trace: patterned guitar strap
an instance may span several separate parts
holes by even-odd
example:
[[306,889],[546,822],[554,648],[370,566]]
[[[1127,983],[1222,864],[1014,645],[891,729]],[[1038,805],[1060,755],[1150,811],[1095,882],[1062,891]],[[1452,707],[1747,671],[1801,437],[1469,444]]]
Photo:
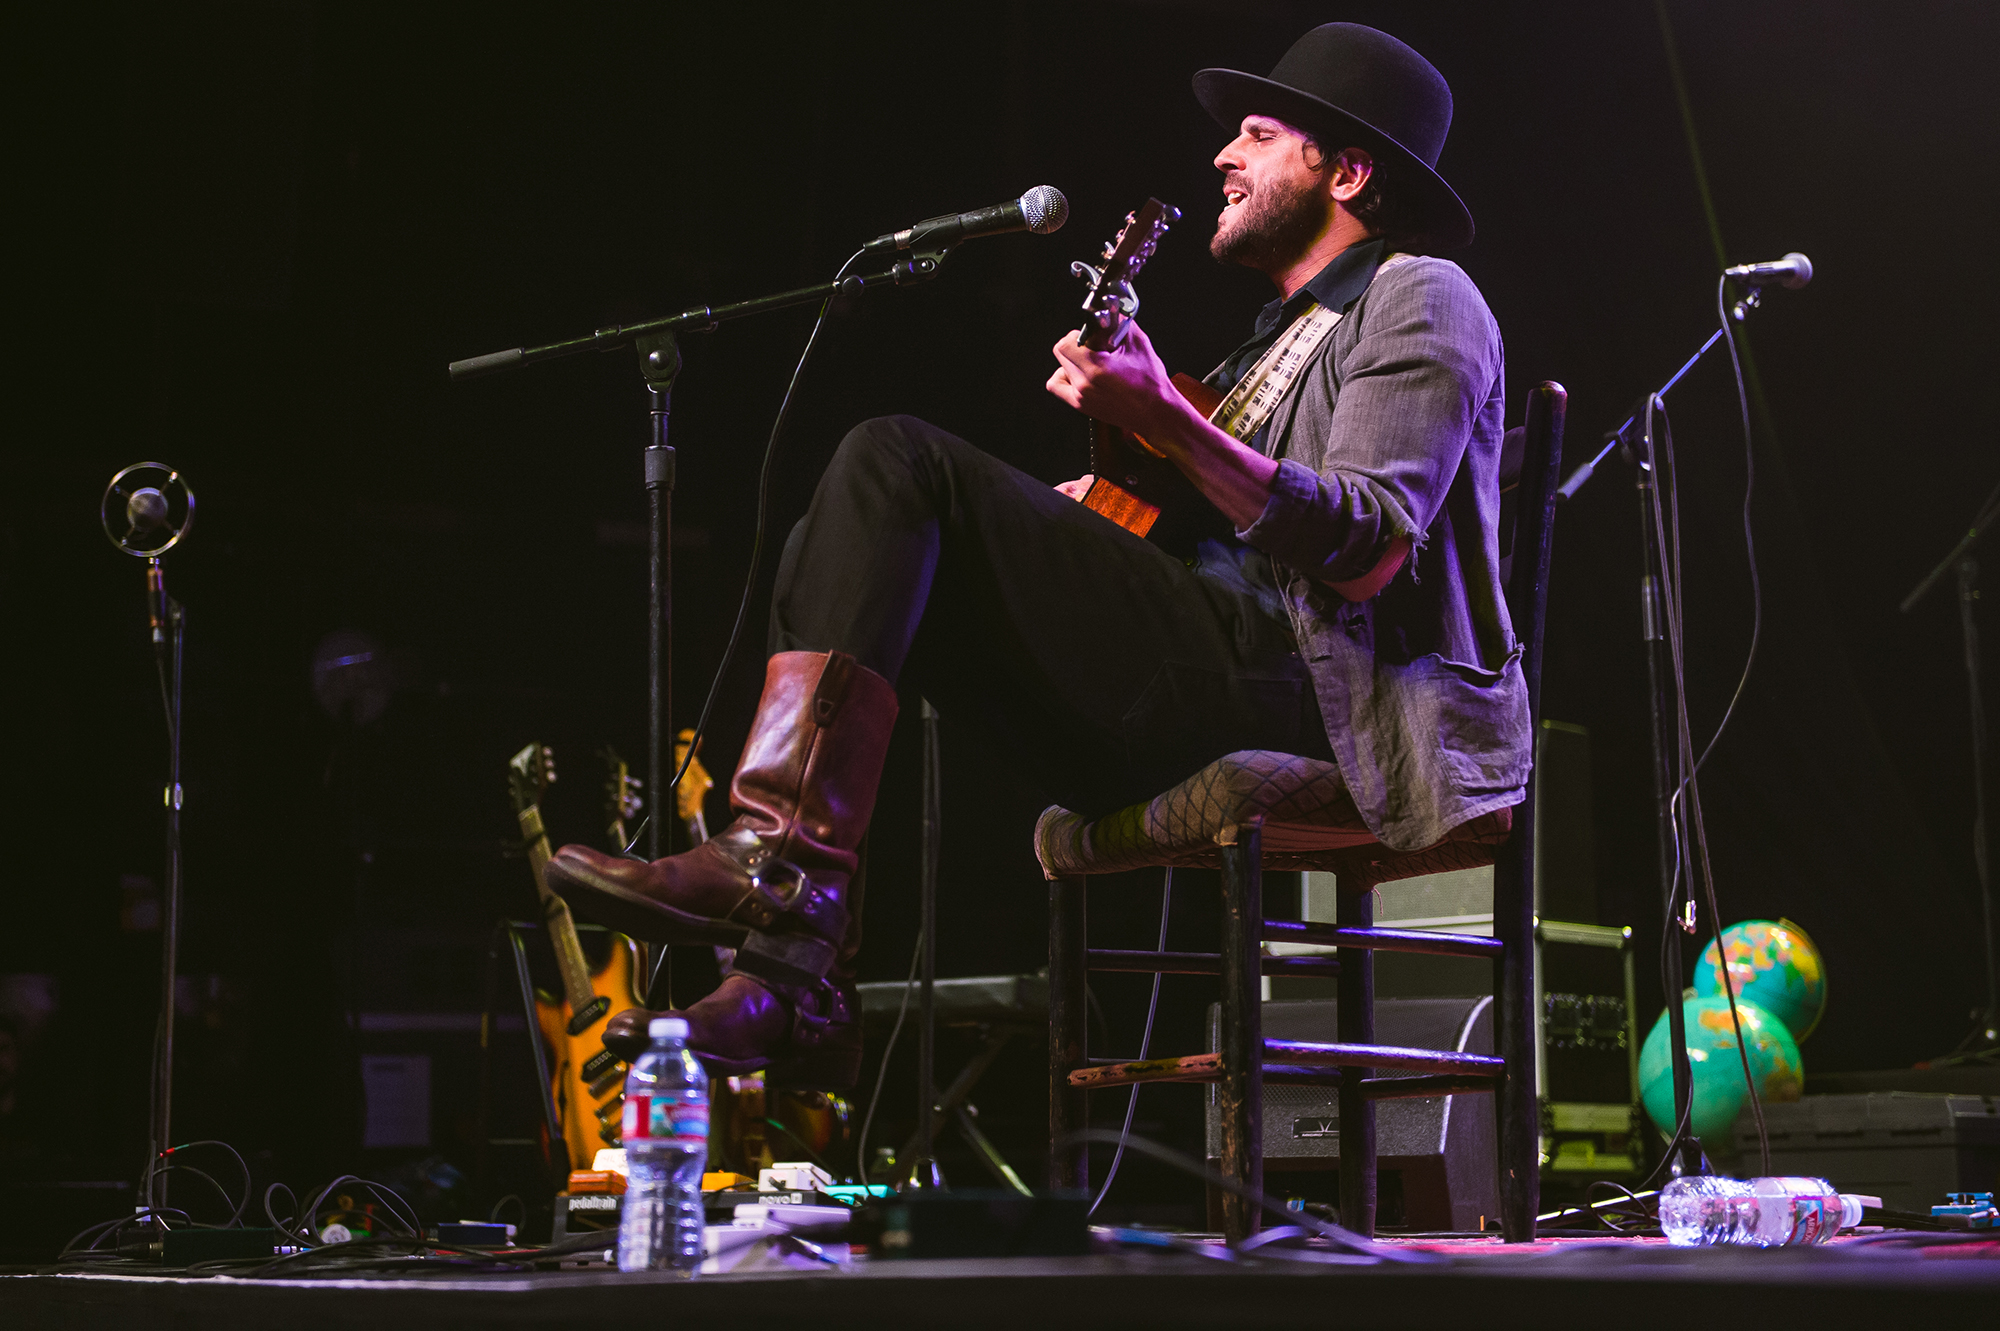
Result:
[[[1343,313],[1311,302],[1229,392],[1207,419],[1230,436],[1246,442],[1255,436],[1295,384],[1298,377],[1343,317]],[[1376,274],[1414,256],[1400,252],[1387,256],[1377,268]]]

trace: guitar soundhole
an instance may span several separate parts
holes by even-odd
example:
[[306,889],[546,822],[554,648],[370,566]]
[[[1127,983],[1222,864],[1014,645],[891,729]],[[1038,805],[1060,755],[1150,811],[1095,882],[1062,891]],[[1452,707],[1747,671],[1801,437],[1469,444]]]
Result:
[[619,1062],[616,1056],[608,1050],[601,1049],[583,1065],[583,1077],[587,1083],[594,1083],[600,1078],[617,1067]]
[[610,1006],[610,998],[600,994],[571,1018],[567,1026],[568,1033],[573,1036],[580,1035],[608,1013]]

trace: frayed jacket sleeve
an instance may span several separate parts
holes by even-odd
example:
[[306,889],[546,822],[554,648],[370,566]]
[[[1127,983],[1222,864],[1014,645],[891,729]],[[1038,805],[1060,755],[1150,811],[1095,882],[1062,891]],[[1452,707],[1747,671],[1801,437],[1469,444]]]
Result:
[[[1488,397],[1503,364],[1499,331],[1478,291],[1458,266],[1439,259],[1415,258],[1386,265],[1347,318],[1359,322],[1359,339],[1339,359],[1340,382],[1320,471],[1282,456],[1265,509],[1238,537],[1300,573],[1323,583],[1351,578],[1371,569],[1385,542],[1401,534],[1420,547],[1465,452],[1476,414]],[[1321,372],[1333,373],[1331,354],[1320,357]]]

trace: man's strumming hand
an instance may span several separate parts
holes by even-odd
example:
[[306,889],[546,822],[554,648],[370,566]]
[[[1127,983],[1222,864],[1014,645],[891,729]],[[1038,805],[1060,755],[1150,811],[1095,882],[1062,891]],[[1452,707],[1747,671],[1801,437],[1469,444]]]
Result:
[[1175,434],[1179,419],[1192,411],[1171,382],[1169,374],[1137,322],[1127,321],[1116,346],[1099,352],[1083,347],[1076,332],[1067,333],[1053,348],[1059,366],[1046,384],[1048,391],[1070,406],[1111,425],[1140,435]]
[[[1248,529],[1261,515],[1272,492],[1277,463],[1218,429],[1177,390],[1141,327],[1128,320],[1118,346],[1098,353],[1081,346],[1076,333],[1067,334],[1053,349],[1060,366],[1045,387],[1059,399],[1097,419],[1140,436],[1169,459],[1239,529]],[[1057,488],[1077,499],[1082,496],[1070,488],[1084,482],[1071,482]]]

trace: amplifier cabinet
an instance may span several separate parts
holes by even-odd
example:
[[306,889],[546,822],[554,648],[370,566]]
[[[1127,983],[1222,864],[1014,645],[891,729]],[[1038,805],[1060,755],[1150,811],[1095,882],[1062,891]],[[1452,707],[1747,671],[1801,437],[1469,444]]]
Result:
[[[1796,1102],[1763,1104],[1774,1174],[1825,1178],[1842,1191],[1879,1196],[1887,1209],[1925,1214],[1951,1191],[2000,1191],[2000,1098],[1969,1095],[1880,1092],[1808,1096]],[[1733,1128],[1740,1159],[1757,1160],[1755,1124],[1746,1107]]]
[[[1498,1212],[1494,1098],[1487,1093],[1376,1101],[1380,1220],[1382,1226],[1421,1231],[1477,1231]],[[1267,1084],[1264,1088],[1264,1164],[1269,1192],[1332,1198],[1339,1161],[1339,1120],[1337,1087]],[[1492,997],[1378,999],[1375,1005],[1375,1040],[1382,1044],[1492,1054]],[[1271,1001],[1262,1005],[1265,1038],[1337,1043],[1337,1000]],[[1207,1116],[1207,1153],[1212,1161],[1220,1156],[1220,1124],[1217,1091],[1210,1087]],[[1210,1049],[1219,1048],[1219,1006],[1210,1006]],[[1372,1075],[1416,1075],[1382,1069]]]

